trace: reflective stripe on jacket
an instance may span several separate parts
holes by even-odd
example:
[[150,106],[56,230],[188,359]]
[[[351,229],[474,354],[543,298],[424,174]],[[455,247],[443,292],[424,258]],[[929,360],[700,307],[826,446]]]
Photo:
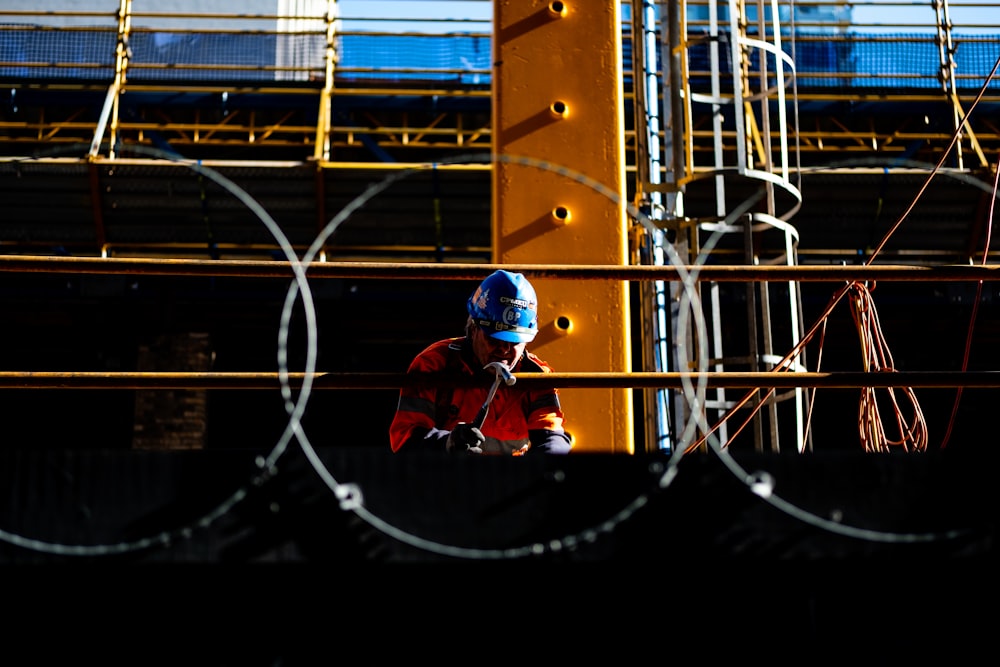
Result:
[[[439,373],[482,379],[481,385],[448,387],[405,387],[401,389],[396,413],[390,427],[390,444],[394,453],[402,448],[428,448],[428,440],[439,441],[442,451],[448,433],[460,422],[472,423],[485,401],[495,379],[492,372],[477,367],[467,338],[459,337],[439,341],[430,345],[414,358],[407,371],[413,373]],[[481,429],[487,439],[483,453],[504,454],[523,453],[537,443],[539,449],[551,449],[560,453],[569,449],[569,439],[563,429],[563,416],[557,388],[530,389],[520,386],[515,382],[513,386],[499,385]],[[548,365],[532,353],[526,351],[512,372],[553,372]]]

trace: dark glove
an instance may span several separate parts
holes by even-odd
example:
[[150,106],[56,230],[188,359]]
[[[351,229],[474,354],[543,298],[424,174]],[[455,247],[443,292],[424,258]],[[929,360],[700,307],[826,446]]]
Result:
[[485,443],[485,438],[480,429],[468,423],[458,423],[451,432],[446,443],[446,451],[453,453],[459,453],[482,454],[481,446]]

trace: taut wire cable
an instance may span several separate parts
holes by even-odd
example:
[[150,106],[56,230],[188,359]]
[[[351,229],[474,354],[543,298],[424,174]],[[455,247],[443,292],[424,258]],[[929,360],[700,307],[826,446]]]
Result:
[[[981,266],[987,264],[991,243],[991,236],[993,224],[993,217],[1000,178],[1000,159],[994,170],[994,182],[987,219],[986,234],[981,262]],[[974,326],[978,313],[978,308],[982,297],[983,281],[979,280],[977,284],[976,293],[972,306],[961,368],[964,373],[968,368]],[[942,440],[941,446],[942,450],[947,446],[957,417],[957,413],[963,392],[962,387],[958,387],[945,434]]]

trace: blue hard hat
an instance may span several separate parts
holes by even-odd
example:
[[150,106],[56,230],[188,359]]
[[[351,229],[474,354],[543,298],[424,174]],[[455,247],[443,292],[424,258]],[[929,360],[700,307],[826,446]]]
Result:
[[512,343],[525,343],[533,340],[538,331],[537,314],[537,298],[533,287],[522,274],[499,270],[486,277],[466,303],[468,312],[478,326],[491,338]]

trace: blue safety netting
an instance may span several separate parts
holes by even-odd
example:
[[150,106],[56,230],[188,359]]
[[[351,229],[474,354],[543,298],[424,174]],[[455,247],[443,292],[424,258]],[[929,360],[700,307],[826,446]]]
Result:
[[489,84],[491,76],[491,39],[487,36],[456,33],[437,35],[404,35],[388,38],[384,36],[357,34],[342,36],[342,49],[337,68],[340,77],[348,79],[370,79],[388,82],[427,80],[465,84]]
[[[130,40],[129,80],[241,81],[246,80],[317,80],[325,76],[325,38],[311,33],[289,37],[272,34],[135,33]],[[793,58],[799,88],[872,89],[929,89],[941,87],[941,50],[932,34],[809,33],[796,31],[794,40],[784,35],[781,48]],[[422,81],[458,85],[488,85],[491,81],[491,41],[489,35],[461,33],[393,35],[356,33],[338,36],[336,71],[338,80],[392,84]],[[0,26],[0,80],[61,78],[109,80],[115,75],[116,32],[108,27],[68,31],[36,26]],[[952,37],[957,86],[964,89],[980,89],[1000,57],[1000,35],[956,35]],[[709,50],[712,40],[695,41],[687,53],[692,87],[709,85]],[[724,33],[716,39],[721,55],[719,72],[728,75],[729,43]],[[627,79],[632,70],[630,40],[623,39],[624,68]],[[761,54],[754,50],[750,56],[751,71],[759,71]],[[768,72],[775,71],[773,57],[769,55]],[[1000,87],[999,80],[993,80],[990,87]]]

